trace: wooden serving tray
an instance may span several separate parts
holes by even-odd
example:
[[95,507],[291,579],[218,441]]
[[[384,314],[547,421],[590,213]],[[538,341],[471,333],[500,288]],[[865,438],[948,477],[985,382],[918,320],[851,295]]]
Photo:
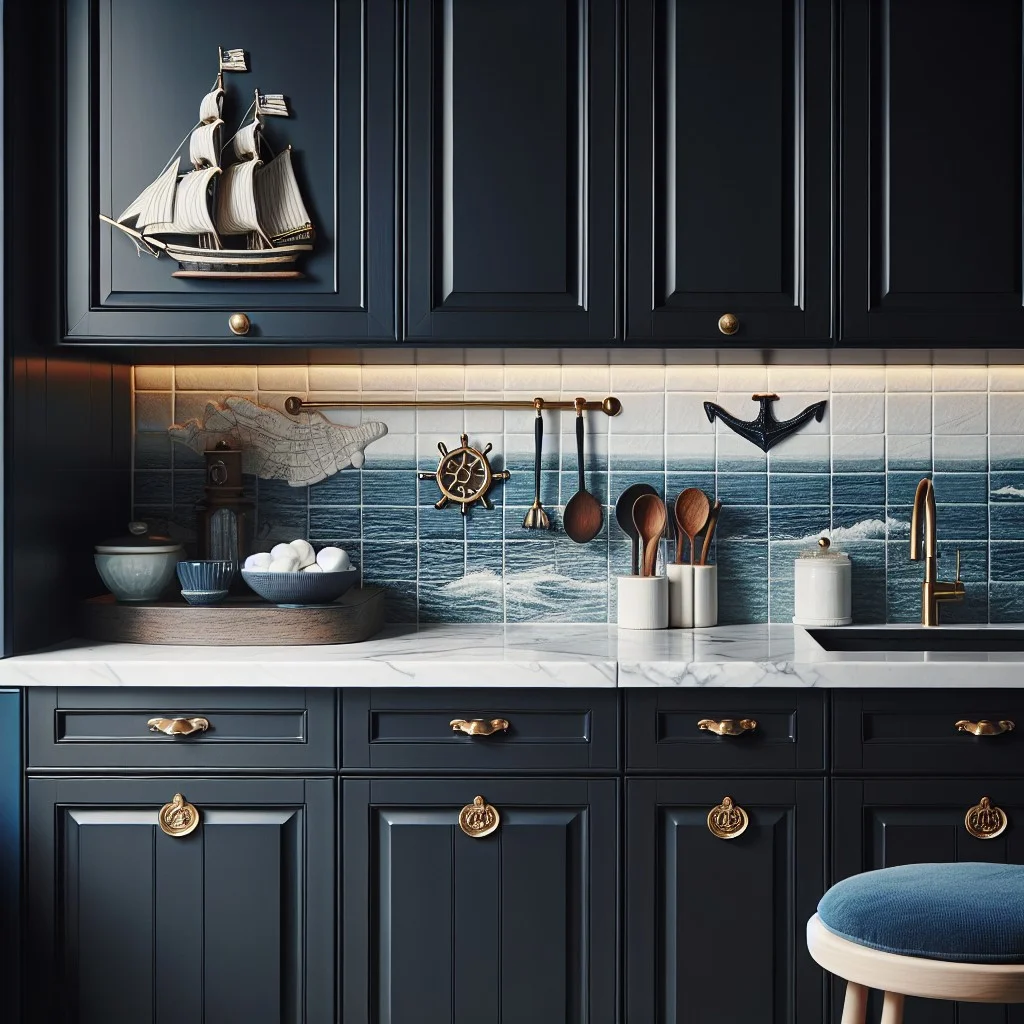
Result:
[[109,642],[209,646],[259,646],[337,644],[360,642],[372,636],[383,627],[385,606],[384,593],[380,587],[352,588],[332,604],[283,609],[257,598],[227,598],[223,603],[207,606],[191,606],[182,601],[143,603],[119,603],[109,594],[82,603],[82,627],[87,638]]

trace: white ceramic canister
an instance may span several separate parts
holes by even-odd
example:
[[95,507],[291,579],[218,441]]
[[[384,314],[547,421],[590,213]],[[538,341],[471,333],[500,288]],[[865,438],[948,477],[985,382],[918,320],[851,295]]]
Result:
[[852,623],[851,604],[851,562],[848,555],[832,550],[828,538],[818,540],[818,547],[800,554],[794,562],[794,624],[805,626],[842,626]]
[[633,576],[620,576],[617,581],[618,585],[618,624],[620,628],[637,629],[666,629],[669,621],[669,598],[668,579],[664,576],[647,577]]

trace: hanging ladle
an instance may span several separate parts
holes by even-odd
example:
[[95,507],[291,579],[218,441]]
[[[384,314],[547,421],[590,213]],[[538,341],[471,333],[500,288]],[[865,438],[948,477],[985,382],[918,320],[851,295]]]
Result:
[[527,512],[523,522],[523,529],[551,529],[551,524],[547,514],[542,507],[540,499],[543,432],[542,403],[541,399],[535,399],[534,403],[537,411],[535,422],[535,495],[533,504]]
[[584,428],[583,415],[585,399],[577,397],[574,402],[577,411],[576,431],[578,466],[578,491],[570,499],[563,512],[563,527],[567,536],[576,543],[586,543],[593,539],[600,531],[602,523],[602,507],[594,495],[587,491],[585,484],[584,467]]

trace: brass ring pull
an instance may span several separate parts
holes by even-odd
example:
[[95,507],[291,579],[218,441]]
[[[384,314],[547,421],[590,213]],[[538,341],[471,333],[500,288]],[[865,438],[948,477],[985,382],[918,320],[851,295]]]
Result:
[[161,809],[158,816],[158,823],[163,832],[172,837],[183,837],[194,831],[200,823],[200,813],[195,806],[185,801],[182,793],[176,793],[171,802],[164,805]]
[[152,718],[147,722],[150,732],[160,732],[170,736],[187,736],[197,732],[203,732],[209,729],[210,725],[209,720],[203,717],[195,717],[189,718],[179,717],[177,718]]
[[492,806],[486,803],[482,795],[477,795],[472,803],[463,807],[459,814],[459,825],[463,832],[473,838],[481,838],[492,833],[498,828],[500,821],[499,812]]
[[1004,811],[999,807],[992,805],[989,797],[983,796],[979,804],[972,807],[967,811],[964,821],[966,830],[973,836],[979,839],[994,839],[1007,829],[1008,819]]
[[698,729],[708,731],[720,736],[737,736],[757,729],[757,724],[756,720],[744,718],[740,720],[728,719],[719,720],[709,719],[702,719],[697,723]]
[[975,736],[987,736],[998,735],[1015,730],[1015,723],[1011,720],[1001,720],[994,722],[987,720],[980,720],[976,722],[968,720],[960,720],[955,723],[955,728],[962,732],[967,732]]
[[236,335],[245,335],[249,332],[251,324],[250,318],[244,313],[234,313],[229,318],[228,325],[232,333]]
[[499,731],[507,732],[509,728],[509,723],[506,719],[497,718],[489,721],[478,719],[469,720],[461,719],[451,719],[450,726],[453,731],[458,731],[473,736],[489,736]]
[[726,313],[721,316],[718,321],[718,328],[723,335],[733,335],[739,330],[739,320],[734,314]]
[[748,814],[744,809],[735,804],[730,796],[726,796],[721,804],[717,805],[708,813],[707,820],[708,828],[715,837],[722,839],[733,839],[738,837],[747,829],[749,822]]

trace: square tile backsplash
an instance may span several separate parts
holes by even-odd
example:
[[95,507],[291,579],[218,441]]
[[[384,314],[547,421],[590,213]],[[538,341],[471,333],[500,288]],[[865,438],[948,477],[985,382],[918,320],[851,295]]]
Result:
[[[137,367],[134,372],[134,515],[194,540],[196,503],[202,495],[203,459],[167,437],[167,427],[202,413],[207,402],[238,394],[282,410],[286,396],[361,399],[363,407],[326,413],[336,423],[384,421],[389,434],[366,447],[364,468],[345,470],[317,484],[295,489],[280,481],[249,479],[247,492],[256,502],[256,548],[301,536],[347,548],[366,582],[387,588],[391,618],[399,621],[600,622],[615,620],[615,575],[628,571],[629,545],[614,522],[613,501],[628,484],[645,480],[671,499],[686,486],[698,486],[723,502],[714,555],[720,567],[720,622],[789,622],[793,603],[793,559],[825,532],[853,561],[853,613],[857,622],[913,622],[919,615],[922,566],[908,561],[910,506],[918,479],[933,475],[938,505],[940,576],[951,579],[958,547],[968,598],[943,610],[947,622],[1024,622],[1024,366],[765,366],[610,365],[594,364]],[[561,511],[577,487],[573,412],[545,412],[542,499],[556,528],[550,532],[523,530],[522,523],[533,496],[533,412],[484,409],[392,409],[373,406],[383,398],[572,398],[579,393],[596,400],[613,393],[624,403],[621,416],[587,415],[587,487],[606,505],[604,526],[594,542],[577,546],[560,531]],[[464,431],[476,448],[492,443],[492,464],[513,474],[490,491],[495,509],[435,510],[436,483],[417,479],[416,471],[436,469],[438,440],[453,448]],[[826,415],[766,454],[705,415],[701,403],[711,399],[745,420],[756,415],[753,391],[777,390],[776,414],[783,420],[824,397]]]

